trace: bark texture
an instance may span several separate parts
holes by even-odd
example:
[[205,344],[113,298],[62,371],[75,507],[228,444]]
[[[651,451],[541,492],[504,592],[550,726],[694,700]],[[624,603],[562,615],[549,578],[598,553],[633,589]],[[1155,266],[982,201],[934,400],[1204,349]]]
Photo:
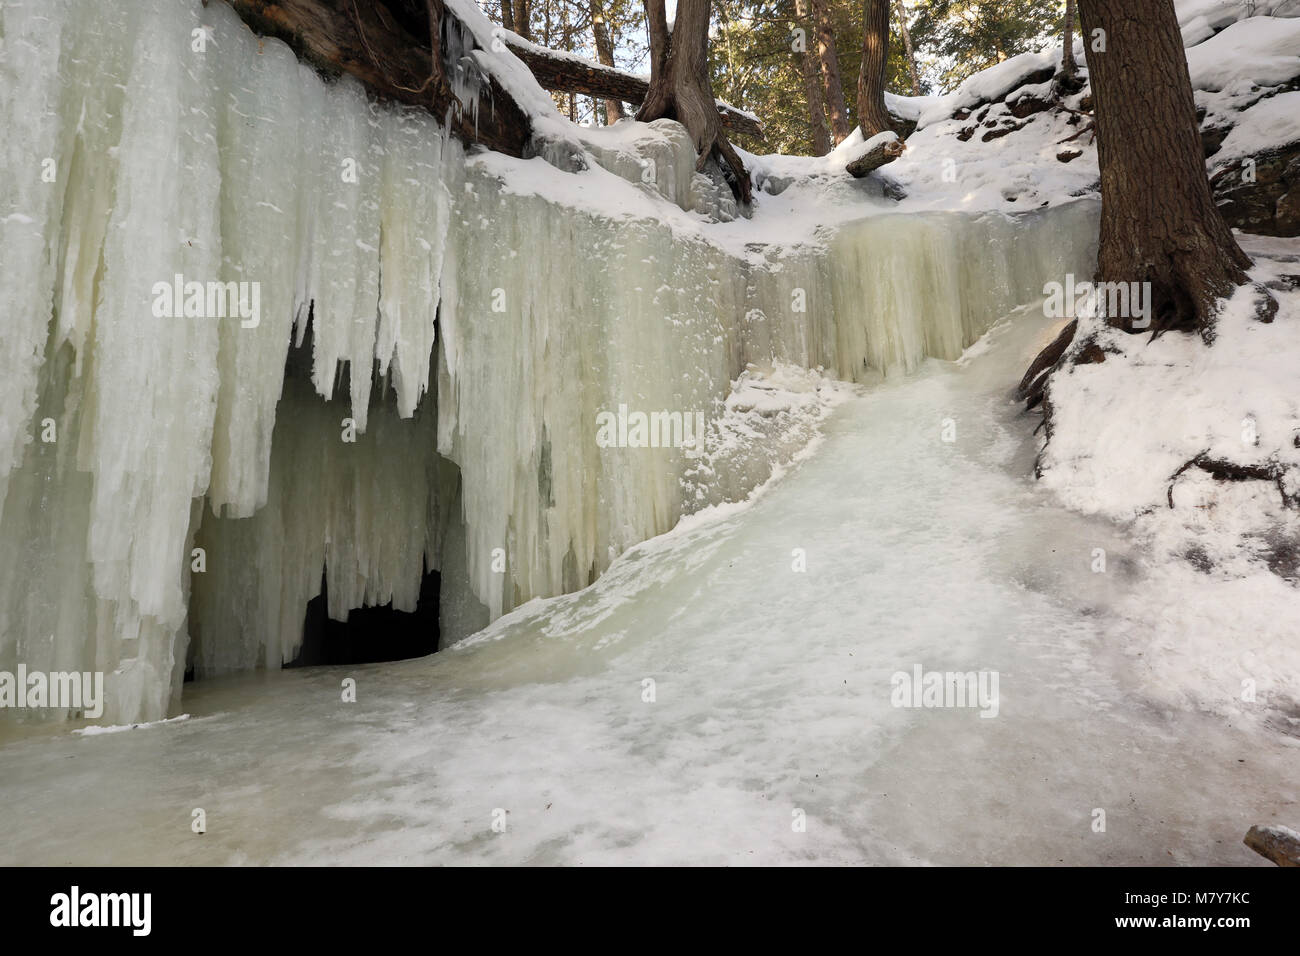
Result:
[[678,0],[673,28],[669,32],[664,0],[645,0],[651,51],[651,77],[648,92],[637,114],[637,120],[648,121],[661,118],[675,119],[686,128],[699,155],[697,167],[702,169],[711,156],[719,163],[739,201],[748,204],[752,197],[749,174],[725,135],[710,84],[708,66],[708,33],[710,22],[710,0]]
[[922,88],[916,61],[915,53],[908,25],[906,9],[903,0],[896,0],[895,7],[901,36],[903,40],[912,87],[912,95],[917,96],[922,95]]
[[817,52],[821,68],[825,109],[835,143],[841,143],[850,133],[852,128],[849,119],[829,9],[828,0],[810,0],[816,27]]
[[[284,40],[300,58],[326,73],[353,75],[378,98],[424,107],[447,124],[460,139],[512,155],[523,156],[533,132],[527,116],[495,81],[490,81],[491,101],[480,102],[477,118],[454,97],[445,73],[445,12],[441,0],[422,0],[417,4],[355,3],[351,0],[228,0],[231,6],[254,31]],[[438,39],[439,56],[430,57],[431,37]]]
[[873,170],[893,161],[903,154],[906,148],[902,140],[895,137],[879,144],[847,164],[846,171],[855,178],[862,178]]
[[858,121],[864,137],[868,139],[882,132],[892,129],[891,119],[885,105],[884,90],[888,60],[890,5],[889,0],[863,0],[863,34],[862,55],[858,81]]
[[[1088,61],[1094,99],[1103,202],[1097,279],[1109,282],[1151,282],[1151,329],[1157,333],[1171,330],[1198,331],[1208,341],[1212,340],[1217,303],[1245,281],[1250,259],[1242,252],[1213,202],[1203,162],[1202,146],[1185,54],[1172,0],[1080,0],[1079,7],[1085,37],[1104,30],[1105,51],[1090,48]],[[1110,325],[1134,332],[1134,317],[1109,316]]]
[[[599,62],[606,67],[614,67],[613,44],[600,0],[590,0],[590,11],[594,44]],[[621,100],[616,97],[606,97],[603,101],[605,106],[606,124],[610,126],[625,116]]]
[[799,24],[806,30],[809,43],[803,51],[797,52],[808,108],[814,150],[816,155],[826,155],[833,145],[827,128],[819,65],[814,51],[816,43],[814,26],[809,16],[810,9],[809,0],[795,0],[795,9]]

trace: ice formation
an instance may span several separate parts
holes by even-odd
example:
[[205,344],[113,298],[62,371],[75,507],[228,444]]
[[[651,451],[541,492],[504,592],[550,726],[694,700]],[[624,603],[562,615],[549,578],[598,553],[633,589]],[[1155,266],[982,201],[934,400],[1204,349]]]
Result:
[[[599,449],[595,416],[618,405],[719,417],[732,384],[748,367],[817,366],[848,382],[915,367],[927,356],[953,359],[1007,309],[1038,294],[1046,277],[1088,271],[1097,210],[1085,202],[1021,216],[885,215],[864,202],[863,218],[779,249],[716,237],[702,217],[727,220],[724,195],[697,176],[685,137],[653,133],[656,175],[646,180],[645,146],[591,151],[591,169],[567,174],[539,159],[469,156],[425,114],[374,105],[353,81],[325,82],[277,41],[257,39],[223,3],[57,0],[0,7],[0,128],[5,129],[0,197],[0,408],[0,667],[106,671],[106,723],[159,720],[176,701],[187,665],[204,674],[278,665],[296,652],[304,609],[327,569],[332,616],[362,604],[413,605],[423,567],[442,569],[443,639],[466,634],[531,598],[586,586],[629,546],[658,534],[710,499],[693,477],[699,464],[680,448]],[[259,284],[259,320],[157,316],[151,290],[174,280]],[[729,466],[757,473],[712,484],[733,493],[767,477],[772,460],[741,455]],[[310,341],[311,355],[297,370],[289,346]],[[195,30],[205,31],[207,53],[194,51]]]

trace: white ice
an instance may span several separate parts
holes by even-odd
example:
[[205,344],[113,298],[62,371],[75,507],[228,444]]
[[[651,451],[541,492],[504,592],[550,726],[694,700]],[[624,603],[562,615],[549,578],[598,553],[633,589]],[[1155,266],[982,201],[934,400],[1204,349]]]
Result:
[[[1231,719],[1156,703],[1127,648],[1158,614],[1201,586],[1199,575],[1155,576],[1115,526],[1065,512],[1028,476],[1035,448],[1030,421],[1008,397],[1007,384],[1058,327],[1032,308],[1010,316],[960,362],[927,361],[914,377],[866,387],[832,415],[820,450],[746,509],[635,546],[583,592],[523,606],[464,644],[422,660],[356,668],[324,668],[209,681],[186,696],[189,721],[89,739],[49,734],[4,746],[0,798],[8,823],[0,837],[0,861],[15,863],[605,863],[1262,864],[1240,841],[1250,824],[1284,822],[1295,809],[1296,739],[1252,730],[1273,715],[1265,704]],[[987,720],[971,709],[901,709],[890,706],[891,674],[918,665],[937,671],[995,670],[1000,674],[999,716]],[[206,835],[189,832],[193,807],[207,811]],[[357,703],[342,703],[340,683],[356,679]],[[1106,573],[1093,572],[1096,547],[1109,553]],[[794,549],[803,549],[808,571],[793,571]],[[807,832],[792,827],[801,809]]]
[[[695,156],[681,130],[586,135],[587,169],[568,174],[545,162],[488,154],[470,158],[422,112],[379,108],[351,81],[326,83],[275,40],[259,41],[224,4],[143,0],[121,5],[55,0],[0,6],[0,126],[8,132],[0,181],[0,253],[7,278],[0,292],[0,668],[105,671],[106,722],[139,723],[178,712],[182,676],[278,666],[297,652],[302,611],[328,568],[332,616],[365,602],[411,607],[425,566],[443,571],[443,634],[464,635],[524,602],[586,586],[620,554],[706,503],[696,463],[677,447],[608,454],[593,441],[597,414],[621,406],[718,418],[741,375],[787,363],[854,382],[913,369],[929,355],[953,359],[998,316],[1065,271],[1086,272],[1095,235],[1095,204],[1076,204],[1028,215],[881,215],[888,204],[845,183],[822,206],[787,215],[805,192],[773,197],[763,222],[733,221],[725,189],[694,172]],[[179,274],[187,281],[259,283],[260,321],[155,315],[152,290]],[[774,458],[729,461],[729,499],[768,477]],[[284,385],[289,342],[304,343],[311,314],[307,383]],[[532,83],[520,64],[497,77],[508,85]]]

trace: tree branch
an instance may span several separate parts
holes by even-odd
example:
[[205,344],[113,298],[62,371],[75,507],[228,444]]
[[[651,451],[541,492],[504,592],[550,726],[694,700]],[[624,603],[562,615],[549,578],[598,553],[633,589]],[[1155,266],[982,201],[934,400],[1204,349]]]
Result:
[[[648,93],[649,83],[646,78],[575,55],[551,50],[524,40],[516,34],[504,31],[501,37],[508,49],[526,65],[543,88],[556,92],[577,93],[603,99],[615,99],[639,107]],[[723,128],[731,132],[763,138],[763,128],[756,118],[720,101],[717,105]]]

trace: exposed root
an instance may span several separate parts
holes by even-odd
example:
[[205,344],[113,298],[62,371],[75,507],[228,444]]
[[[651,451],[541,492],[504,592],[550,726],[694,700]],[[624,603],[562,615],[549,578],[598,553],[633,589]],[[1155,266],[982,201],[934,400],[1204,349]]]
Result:
[[1256,284],[1254,288],[1256,292],[1255,317],[1258,321],[1267,324],[1272,323],[1279,310],[1279,302],[1263,284]]
[[1300,507],[1300,497],[1288,495],[1284,481],[1287,469],[1280,462],[1270,461],[1254,465],[1241,464],[1222,459],[1209,458],[1208,449],[1181,465],[1170,477],[1167,495],[1169,509],[1174,509],[1173,493],[1178,477],[1192,468],[1198,468],[1206,472],[1219,481],[1236,481],[1259,480],[1273,482],[1278,489],[1283,506],[1289,508]]
[[[1089,123],[1072,135],[1062,140],[1057,144],[1063,144],[1076,140],[1085,134],[1091,133],[1092,135],[1089,140],[1090,144],[1095,141],[1095,123]],[[1082,115],[1089,115],[1087,114],[1079,114]]]
[[1078,322],[1076,318],[1066,325],[1054,340],[1036,356],[1017,387],[1017,395],[1027,401],[1027,408],[1031,409],[1040,403],[1047,376],[1045,373],[1057,366],[1073,340],[1078,328]]
[[752,201],[752,187],[750,177],[742,161],[724,134],[719,132],[709,147],[701,150],[696,169],[701,170],[708,158],[712,156],[718,161],[729,184],[738,201],[748,206]]

